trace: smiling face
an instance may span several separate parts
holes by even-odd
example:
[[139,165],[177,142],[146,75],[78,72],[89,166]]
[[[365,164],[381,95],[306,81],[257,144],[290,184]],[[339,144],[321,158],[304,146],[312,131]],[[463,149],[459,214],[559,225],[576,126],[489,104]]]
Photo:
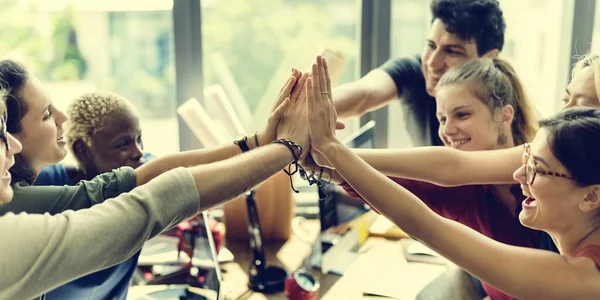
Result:
[[143,148],[140,123],[139,118],[136,113],[128,110],[112,116],[109,122],[102,129],[90,137],[91,141],[91,147],[87,147],[90,154],[80,161],[86,166],[88,172],[95,171],[96,174],[87,174],[90,175],[96,175],[111,171],[123,166],[129,166],[135,168],[139,167],[143,162]]
[[22,148],[21,143],[10,134],[6,132],[6,130],[3,120],[0,131],[0,165],[2,168],[2,174],[0,180],[0,206],[11,202],[13,197],[13,192],[11,184],[11,175],[9,170],[15,163],[14,155],[21,152]]
[[[486,150],[496,149],[501,146],[498,142],[501,135],[505,132],[510,132],[505,122],[496,121],[488,106],[483,103],[480,99],[471,92],[471,88],[466,83],[459,83],[441,86],[437,90],[436,100],[437,106],[437,117],[440,123],[438,131],[438,135],[445,145],[454,148],[467,151]],[[512,117],[506,122],[509,128],[512,121]]]
[[[558,174],[570,175],[568,171],[552,153],[548,141],[546,129],[540,129],[529,148],[529,155],[524,149],[523,158],[523,166],[514,172],[513,178],[519,182],[526,198],[523,202],[523,210],[519,213],[519,218],[522,224],[531,228],[548,231],[564,231],[571,227],[573,221],[581,219],[581,211],[579,206],[588,193],[589,188],[580,186],[572,179],[552,175],[544,174],[550,172]],[[538,170],[531,184],[528,180],[527,172],[530,172],[529,179],[536,168]]]
[[63,124],[67,118],[62,112],[53,106],[50,97],[39,80],[35,77],[31,77],[20,92],[20,96],[26,107],[27,111],[20,122],[21,127],[21,131],[13,135],[23,146],[22,156],[27,162],[32,167],[38,172],[46,166],[60,162],[67,155],[66,145],[63,135]]
[[566,93],[562,100],[564,106],[560,109],[565,109],[577,106],[588,106],[599,107],[600,103],[594,81],[594,73],[591,67],[584,67],[576,72],[566,89]]
[[456,67],[470,60],[478,58],[477,46],[474,39],[467,41],[461,39],[456,35],[446,31],[444,23],[439,19],[435,19],[432,24],[425,48],[422,55],[422,70],[426,83],[426,89],[429,94],[435,96],[435,88],[439,80],[445,72],[452,68]]

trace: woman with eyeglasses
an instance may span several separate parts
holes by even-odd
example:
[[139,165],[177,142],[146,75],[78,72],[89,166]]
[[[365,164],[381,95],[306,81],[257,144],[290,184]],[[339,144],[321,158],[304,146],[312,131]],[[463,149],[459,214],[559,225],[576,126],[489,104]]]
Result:
[[308,95],[308,107],[307,120],[309,127],[312,148],[326,158],[349,185],[376,209],[414,238],[419,240],[470,273],[516,299],[600,299],[600,202],[600,155],[600,110],[593,108],[575,108],[566,110],[553,117],[540,122],[541,128],[530,145],[521,147],[520,165],[514,172],[513,179],[520,183],[524,197],[519,219],[524,226],[549,233],[557,244],[560,254],[529,248],[508,245],[491,239],[458,222],[440,216],[424,204],[420,199],[373,168],[337,139],[333,127],[336,117],[332,99],[320,91],[331,88],[323,62],[313,66],[313,72],[307,83]]
[[[498,59],[487,59],[483,58],[466,63],[445,73],[436,87],[436,97],[437,115],[439,122],[438,134],[445,146],[462,151],[469,151],[511,148],[532,140],[538,128],[533,108],[525,95],[521,82],[514,69],[505,61]],[[455,187],[443,187],[425,182],[395,177],[389,177],[394,181],[418,197],[431,209],[442,216],[461,223],[491,238],[506,244],[557,251],[554,245],[541,244],[540,232],[521,225],[518,218],[521,207],[521,190],[517,184],[499,185],[474,185]],[[496,298],[508,297],[485,283],[481,286],[476,282],[478,294],[473,296],[497,295]],[[423,289],[422,296],[429,295],[443,283],[435,281],[431,287]],[[353,197],[361,197],[345,181],[341,186]],[[445,284],[449,275],[454,278],[463,274],[451,269],[449,274],[444,274]]]
[[[512,175],[513,171],[522,164],[521,158],[522,146],[505,149],[467,152],[445,147],[423,147],[408,149],[360,149],[354,150],[359,156],[377,170],[389,176],[414,179],[430,182],[442,186],[460,186],[472,184],[511,184],[515,182]],[[600,107],[600,56],[590,53],[581,58],[573,68],[571,80],[566,89],[565,97],[560,101],[564,104],[562,109],[581,106],[590,107]]]

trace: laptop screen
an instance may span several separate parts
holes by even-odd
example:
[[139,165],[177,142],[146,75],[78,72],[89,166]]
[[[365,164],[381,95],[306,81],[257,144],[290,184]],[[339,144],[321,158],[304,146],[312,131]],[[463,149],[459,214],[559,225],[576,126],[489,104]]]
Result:
[[[151,292],[146,293],[141,297],[133,299],[196,299],[217,300],[221,299],[221,287],[222,277],[215,246],[207,215],[205,211],[188,222],[180,224],[190,225],[188,230],[180,231],[188,242],[194,234],[192,269],[188,272],[181,272],[190,259],[185,250],[178,254],[178,244],[180,239],[172,233],[160,235],[146,242],[139,257],[138,266],[142,269],[148,270],[155,277],[144,284],[148,287],[164,285],[164,289],[155,289]],[[199,283],[192,287],[187,284],[189,278],[188,274],[192,276],[198,275]]]

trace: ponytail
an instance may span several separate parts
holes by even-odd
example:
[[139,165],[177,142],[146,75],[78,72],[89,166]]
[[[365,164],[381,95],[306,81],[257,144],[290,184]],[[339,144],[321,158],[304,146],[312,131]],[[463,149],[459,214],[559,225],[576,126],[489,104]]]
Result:
[[532,141],[536,133],[539,128],[537,118],[533,107],[526,94],[521,81],[515,70],[507,61],[497,58],[493,60],[494,66],[508,78],[511,84],[514,96],[514,104],[512,103],[515,113],[514,120],[511,126],[515,141],[517,145]]

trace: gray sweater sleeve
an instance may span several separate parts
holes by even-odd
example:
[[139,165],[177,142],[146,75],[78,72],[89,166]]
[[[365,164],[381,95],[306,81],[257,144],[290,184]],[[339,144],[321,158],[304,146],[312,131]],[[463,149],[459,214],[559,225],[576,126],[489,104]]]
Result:
[[179,168],[161,175],[148,183],[131,191],[88,209],[77,211],[68,211],[53,216],[49,214],[39,215],[17,214],[9,213],[0,218],[0,289],[0,299],[31,299],[73,279],[111,266],[128,258],[141,248],[146,240],[198,213],[200,202],[194,179],[186,168]]
[[130,167],[122,167],[120,168],[97,176],[89,181],[81,181],[75,186],[32,186],[24,182],[20,182],[13,185],[14,194],[12,202],[4,206],[0,207],[0,215],[10,212],[17,214],[23,212],[40,214],[49,213],[52,215],[68,210],[76,210],[89,208],[96,204],[102,203],[107,199],[113,198],[122,193],[131,191],[136,185],[136,175],[134,169]]

